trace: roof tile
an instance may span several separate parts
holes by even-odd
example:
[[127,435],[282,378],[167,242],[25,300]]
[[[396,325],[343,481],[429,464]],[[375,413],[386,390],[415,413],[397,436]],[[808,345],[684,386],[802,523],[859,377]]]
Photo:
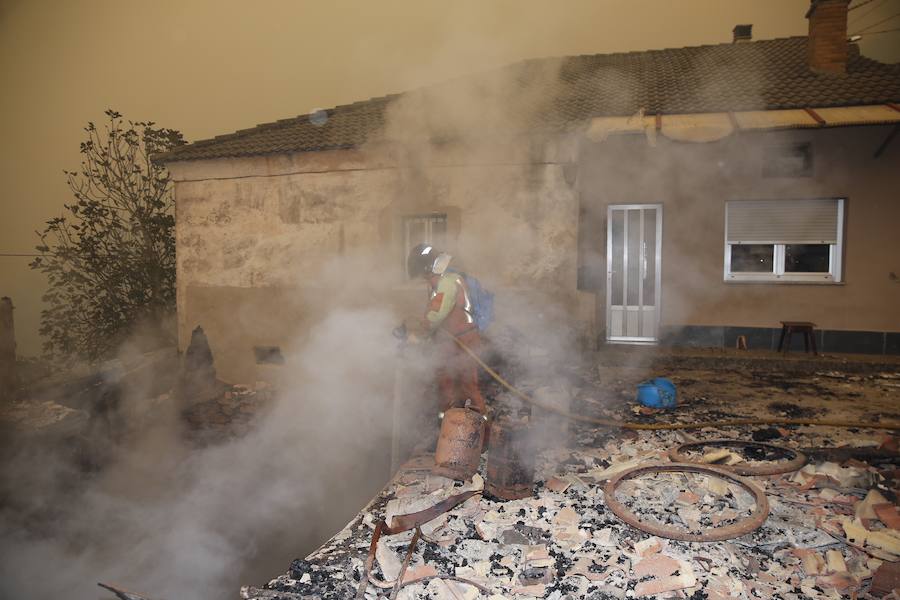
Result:
[[[154,158],[161,161],[191,160],[358,147],[373,137],[393,134],[384,128],[406,109],[424,129],[425,135],[444,136],[463,127],[475,132],[568,129],[594,117],[632,115],[643,109],[647,114],[688,113],[842,106],[900,102],[900,65],[885,65],[851,52],[846,76],[812,73],[806,64],[806,36],[732,44],[724,44],[649,51],[526,60],[503,68],[404,93],[375,98],[329,109],[324,124],[308,115],[285,119],[182,146]],[[458,99],[478,102],[478,110],[464,111],[454,103]]]

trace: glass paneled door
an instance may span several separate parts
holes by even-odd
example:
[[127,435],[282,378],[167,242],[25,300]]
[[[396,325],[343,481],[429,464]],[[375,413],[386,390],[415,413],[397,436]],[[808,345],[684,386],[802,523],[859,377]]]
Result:
[[643,205],[612,205],[608,207],[607,257],[607,340],[611,342],[658,342],[659,324],[662,222],[662,205]]

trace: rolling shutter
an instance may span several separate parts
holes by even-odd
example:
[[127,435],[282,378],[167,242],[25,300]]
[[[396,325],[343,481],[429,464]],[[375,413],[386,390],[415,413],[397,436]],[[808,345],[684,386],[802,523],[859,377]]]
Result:
[[732,201],[727,203],[727,222],[726,235],[728,243],[822,244],[836,244],[838,239],[839,210],[841,201],[837,199],[801,199],[799,200],[776,200]]

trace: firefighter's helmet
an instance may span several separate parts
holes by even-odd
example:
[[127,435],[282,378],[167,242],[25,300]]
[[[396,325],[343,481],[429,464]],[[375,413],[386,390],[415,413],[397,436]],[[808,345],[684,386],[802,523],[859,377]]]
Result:
[[410,252],[407,259],[407,272],[409,277],[414,279],[425,276],[431,273],[435,260],[439,253],[431,244],[422,243],[413,247]]

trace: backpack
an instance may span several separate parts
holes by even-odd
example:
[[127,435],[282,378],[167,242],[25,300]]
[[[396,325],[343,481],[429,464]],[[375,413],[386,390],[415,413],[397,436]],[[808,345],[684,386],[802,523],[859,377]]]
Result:
[[494,320],[494,294],[483,287],[479,280],[471,275],[450,269],[446,270],[454,272],[461,276],[464,282],[472,308],[472,315],[475,325],[480,331],[484,331]]

